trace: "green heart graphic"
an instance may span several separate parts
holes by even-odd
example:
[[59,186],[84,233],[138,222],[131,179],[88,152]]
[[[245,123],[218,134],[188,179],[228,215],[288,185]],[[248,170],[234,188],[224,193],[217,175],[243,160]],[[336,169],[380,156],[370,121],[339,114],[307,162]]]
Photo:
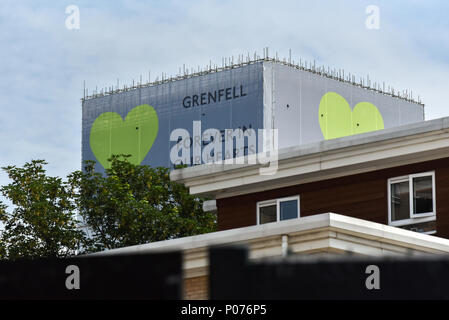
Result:
[[352,110],[344,97],[334,92],[327,92],[321,99],[319,107],[319,121],[322,133],[326,140],[362,133],[384,129],[384,125],[382,116],[376,106],[368,102],[360,102]]
[[102,164],[104,168],[109,168],[110,163],[106,160],[114,154],[131,154],[129,161],[134,164],[139,165],[150,150],[158,134],[158,117],[154,108],[146,104],[135,107],[128,113],[124,121],[118,113],[112,112],[106,112],[97,117],[92,126],[90,133],[90,146],[97,160]]

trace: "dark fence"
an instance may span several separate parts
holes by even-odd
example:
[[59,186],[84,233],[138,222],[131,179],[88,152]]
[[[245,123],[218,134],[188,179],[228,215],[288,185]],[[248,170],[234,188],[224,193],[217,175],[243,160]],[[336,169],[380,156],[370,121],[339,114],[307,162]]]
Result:
[[248,261],[248,252],[246,248],[224,247],[210,249],[210,299],[252,299],[256,300],[265,299],[298,299],[302,300],[317,299],[431,299],[449,299],[449,256],[444,256],[391,258],[366,258],[350,256],[312,258],[302,259],[292,256],[285,259],[253,261]]
[[92,256],[64,259],[51,259],[19,260],[12,262],[0,261],[0,299],[137,299],[182,299],[182,256],[180,252],[152,254],[137,255],[103,256]]
[[[210,298],[222,300],[262,300],[369,299],[449,299],[449,256],[390,258],[373,258],[348,256],[321,258],[291,256],[281,259],[249,260],[247,247],[216,247],[210,249],[209,255],[210,263]],[[0,299],[140,299],[182,299],[183,276],[181,251],[140,255],[92,256],[64,259],[46,259],[7,261],[0,262]]]

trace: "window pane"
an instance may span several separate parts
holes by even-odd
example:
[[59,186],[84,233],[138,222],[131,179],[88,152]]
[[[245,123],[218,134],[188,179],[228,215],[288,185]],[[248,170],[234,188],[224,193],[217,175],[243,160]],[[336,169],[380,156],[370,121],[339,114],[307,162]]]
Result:
[[410,218],[410,213],[409,182],[405,181],[391,184],[391,217],[392,221],[396,221]]
[[296,200],[289,200],[287,201],[281,201],[280,204],[280,220],[284,220],[296,218],[298,217],[298,201]]
[[260,220],[260,224],[268,223],[271,222],[275,222],[277,219],[276,208],[276,204],[272,204],[274,205],[264,206],[259,208],[259,212],[260,216],[259,215]]
[[432,176],[426,176],[424,177],[419,177],[413,178],[413,186],[414,196],[413,200],[414,212],[416,214],[433,212],[432,186]]

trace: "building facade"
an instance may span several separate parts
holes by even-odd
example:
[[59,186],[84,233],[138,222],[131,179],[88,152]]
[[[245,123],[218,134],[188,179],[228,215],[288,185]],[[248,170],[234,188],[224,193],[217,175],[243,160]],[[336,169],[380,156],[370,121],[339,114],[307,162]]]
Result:
[[271,175],[261,175],[259,170],[261,165],[213,165],[183,169],[172,172],[172,179],[183,183],[189,187],[191,193],[216,198],[218,229],[223,230],[305,217],[326,212],[333,212],[344,215],[442,237],[449,239],[449,117],[410,125],[292,148],[280,150],[277,171]]
[[[449,117],[425,122],[423,105],[406,96],[400,96],[379,87],[355,83],[353,78],[310,66],[305,67],[265,58],[197,73],[125,90],[97,95],[83,99],[83,160],[98,160],[97,170],[102,171],[106,165],[105,159],[113,153],[136,153],[132,161],[136,164],[172,166],[173,146],[194,144],[196,134],[200,134],[201,148],[195,151],[194,147],[181,156],[184,163],[192,166],[171,171],[170,178],[188,187],[191,194],[210,199],[203,208],[217,212],[218,232],[112,250],[100,254],[142,253],[163,250],[182,250],[184,257],[184,299],[208,299],[208,247],[216,245],[249,245],[251,259],[267,259],[293,254],[354,254],[370,256],[422,254],[444,254],[449,252]],[[276,144],[274,136],[268,135],[268,148],[270,152],[269,163],[248,161],[266,150],[267,141],[257,142],[256,154],[250,153],[250,139],[243,140],[243,152],[237,152],[237,134],[260,129],[278,129]],[[215,129],[221,137],[231,130],[231,158],[243,161],[223,162],[217,151],[226,149],[226,141],[211,139],[205,142],[203,132],[211,128]],[[204,147],[208,154],[214,161],[204,161]],[[184,137],[176,134],[178,129],[188,134]],[[202,155],[198,162],[195,155]]]

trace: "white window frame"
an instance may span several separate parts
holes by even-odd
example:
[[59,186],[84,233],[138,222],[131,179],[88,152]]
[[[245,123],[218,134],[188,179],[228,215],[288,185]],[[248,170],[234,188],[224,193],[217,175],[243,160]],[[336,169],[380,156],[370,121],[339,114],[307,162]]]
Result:
[[[432,221],[436,220],[436,198],[435,175],[435,171],[430,171],[426,172],[397,177],[388,179],[387,185],[388,187],[388,224],[394,226],[401,226]],[[417,214],[414,213],[413,200],[414,196],[413,183],[413,178],[423,177],[426,176],[432,176],[432,192],[433,208],[433,212]],[[391,206],[391,185],[395,183],[405,182],[408,181],[409,185],[409,219],[405,219],[396,221],[392,221]]]
[[[274,205],[276,205],[276,221],[273,222],[280,222],[280,203],[286,201],[297,200],[298,205],[297,206],[297,218],[293,218],[295,219],[299,219],[300,217],[300,197],[301,196],[297,195],[296,196],[286,197],[257,202],[256,217],[257,215],[257,225],[260,225],[260,208],[263,207]],[[292,220],[294,219],[286,219],[288,220],[284,220],[282,221]]]

